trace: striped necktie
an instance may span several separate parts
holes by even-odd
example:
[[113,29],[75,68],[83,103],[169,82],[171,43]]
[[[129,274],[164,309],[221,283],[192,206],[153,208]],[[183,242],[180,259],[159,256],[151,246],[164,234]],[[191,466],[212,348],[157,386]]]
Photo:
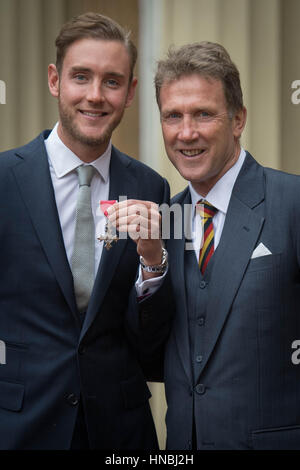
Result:
[[203,235],[203,244],[199,256],[199,266],[202,274],[204,274],[209,261],[214,253],[214,238],[213,217],[217,212],[219,210],[204,200],[200,200],[197,204],[196,211],[200,214],[202,223]]

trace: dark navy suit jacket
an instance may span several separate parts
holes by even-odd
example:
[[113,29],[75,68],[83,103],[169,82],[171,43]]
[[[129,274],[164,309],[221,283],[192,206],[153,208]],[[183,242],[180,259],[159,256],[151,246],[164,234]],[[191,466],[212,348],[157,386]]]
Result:
[[[248,153],[236,182],[231,197],[220,242],[214,255],[210,282],[199,285],[199,289],[208,289],[208,301],[206,311],[199,311],[194,326],[194,336],[202,339],[197,344],[198,350],[191,357],[188,323],[188,308],[189,296],[195,295],[185,281],[185,239],[171,240],[168,244],[172,282],[175,287],[176,314],[165,357],[165,380],[168,408],[166,421],[168,433],[167,443],[168,449],[189,449],[192,444],[193,421],[198,449],[300,449],[300,365],[295,365],[292,360],[292,342],[300,338],[300,177],[261,167]],[[261,242],[272,254],[252,259],[252,253]],[[183,205],[191,201],[188,188],[171,201]]]
[[[69,449],[81,395],[91,448],[110,449],[156,449],[157,441],[148,401],[150,395],[141,365],[151,366],[151,361],[160,351],[169,329],[169,313],[164,307],[165,297],[160,291],[137,305],[134,285],[139,261],[135,243],[130,240],[121,240],[108,251],[104,250],[87,312],[82,328],[75,303],[72,275],[67,259],[57,211],[44,140],[50,132],[46,131],[36,139],[24,147],[0,154],[0,339],[6,344],[6,364],[0,364],[0,449]],[[110,199],[118,199],[119,195],[161,203],[168,202],[169,188],[167,182],[151,169],[113,148],[110,169]],[[156,304],[163,306],[163,314],[156,315]]]

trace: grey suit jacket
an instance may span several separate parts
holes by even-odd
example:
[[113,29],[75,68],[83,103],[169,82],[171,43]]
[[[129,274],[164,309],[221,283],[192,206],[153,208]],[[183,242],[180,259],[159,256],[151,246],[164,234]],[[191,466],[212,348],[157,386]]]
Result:
[[[168,434],[167,445],[169,449],[191,449],[193,420],[198,449],[300,449],[300,367],[292,363],[292,342],[300,337],[300,177],[261,167],[248,153],[234,186],[219,246],[215,253],[210,281],[205,287],[208,291],[208,302],[205,314],[200,311],[195,326],[195,335],[202,334],[199,352],[204,360],[195,366],[195,358],[191,356],[188,331],[188,298],[194,294],[185,281],[185,240],[170,240],[168,246],[172,281],[176,295],[176,313],[172,332],[165,355],[165,378],[168,407],[166,422]],[[252,259],[252,253],[261,242],[273,253]],[[190,201],[188,188],[172,200],[183,205]],[[192,368],[197,372],[193,380]]]

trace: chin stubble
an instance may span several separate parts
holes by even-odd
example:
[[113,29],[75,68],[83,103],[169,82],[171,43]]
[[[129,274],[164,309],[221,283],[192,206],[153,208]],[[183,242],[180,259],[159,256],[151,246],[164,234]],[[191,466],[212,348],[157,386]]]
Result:
[[63,128],[73,139],[78,141],[83,144],[92,147],[96,147],[105,143],[109,141],[111,137],[113,131],[119,124],[123,116],[124,112],[118,117],[110,123],[103,133],[98,137],[90,137],[80,132],[80,131],[74,122],[74,118],[68,111],[59,97],[59,110],[60,120]]

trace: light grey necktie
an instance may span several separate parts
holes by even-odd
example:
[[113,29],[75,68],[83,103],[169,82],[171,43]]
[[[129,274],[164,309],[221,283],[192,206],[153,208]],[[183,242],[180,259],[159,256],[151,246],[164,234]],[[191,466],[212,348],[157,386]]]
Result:
[[74,284],[75,295],[78,308],[81,313],[86,311],[91,293],[93,288],[95,271],[95,228],[91,204],[91,190],[90,186],[93,175],[96,171],[92,165],[80,166],[76,169],[78,174],[79,186],[76,213],[76,223],[74,243],[74,248],[71,262]]

